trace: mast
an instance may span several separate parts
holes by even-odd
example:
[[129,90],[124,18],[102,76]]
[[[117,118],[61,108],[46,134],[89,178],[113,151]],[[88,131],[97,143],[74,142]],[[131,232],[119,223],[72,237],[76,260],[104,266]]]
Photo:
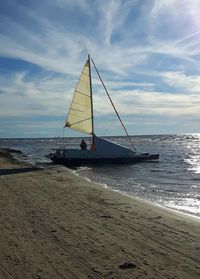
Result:
[[103,81],[97,68],[92,58],[91,59],[91,60],[97,73],[100,80],[102,84],[109,99],[118,118],[128,138],[134,150],[135,150],[135,148],[130,137],[126,128],[123,122],[122,121],[120,116],[109,94]]
[[92,135],[94,138],[94,122],[93,107],[93,101],[92,86],[91,73],[90,60],[90,56],[88,53],[88,59],[89,69],[89,73],[90,87],[91,104],[91,112],[92,120],[91,118],[92,122]]

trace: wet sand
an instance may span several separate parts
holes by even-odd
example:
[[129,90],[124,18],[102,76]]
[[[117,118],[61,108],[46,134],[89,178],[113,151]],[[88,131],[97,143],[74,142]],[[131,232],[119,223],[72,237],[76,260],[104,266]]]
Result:
[[200,219],[191,218],[181,214],[176,214],[164,209],[120,194],[101,187],[76,176],[65,167],[53,165],[42,169],[36,169],[29,165],[20,163],[12,159],[7,151],[0,151],[0,278],[5,279],[13,278],[18,279],[41,279],[64,278],[68,279],[81,278],[109,278],[115,279],[138,278],[181,278],[200,278]]

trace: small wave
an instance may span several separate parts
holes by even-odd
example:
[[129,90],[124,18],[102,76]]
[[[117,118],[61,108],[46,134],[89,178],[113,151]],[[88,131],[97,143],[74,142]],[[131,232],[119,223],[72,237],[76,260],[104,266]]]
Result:
[[79,171],[83,171],[90,170],[93,168],[85,166],[83,167],[79,167],[75,170]]
[[195,215],[199,217],[200,217],[200,213],[199,208],[198,206],[192,206],[191,204],[187,204],[181,203],[183,204],[177,204],[176,202],[170,201],[172,202],[165,202],[163,205],[166,207],[170,208],[174,210],[180,211],[184,213]]
[[178,193],[180,191],[173,189],[167,189],[163,191],[165,192],[174,193]]

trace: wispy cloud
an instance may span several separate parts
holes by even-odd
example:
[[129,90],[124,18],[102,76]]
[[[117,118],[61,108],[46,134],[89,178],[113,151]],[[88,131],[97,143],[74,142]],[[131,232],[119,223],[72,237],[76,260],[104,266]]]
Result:
[[114,33],[118,31],[118,29],[120,29],[124,27],[124,23],[127,17],[131,10],[133,3],[132,1],[128,0],[129,1],[111,0],[109,1],[103,0],[99,6],[98,8],[100,12],[99,31],[101,35],[102,31],[103,31],[104,38],[103,39],[103,43],[106,47],[110,47],[112,44],[112,36],[114,36]]
[[22,72],[10,76],[5,78],[2,77],[0,78],[2,95],[1,100],[1,105],[0,116],[7,117],[25,117],[37,115],[55,116],[59,116],[61,110],[64,114],[67,106],[67,100],[66,87],[69,86],[64,78],[56,78],[50,75],[47,79],[47,77],[43,80],[40,78],[34,79],[30,81],[26,80],[26,72]]
[[[41,75],[32,75],[25,66],[23,70],[16,68],[12,70],[5,65],[1,67],[0,114],[4,119],[8,116],[16,117],[32,116],[55,116],[64,115],[83,64],[88,52],[92,55],[120,111],[126,115],[128,122],[131,116],[150,115],[154,117],[189,117],[189,115],[198,120],[200,79],[198,58],[200,54],[199,46],[200,36],[199,1],[195,0],[187,1],[164,0],[142,1],[130,1],[114,0],[108,1],[76,0],[36,1],[23,3],[13,0],[8,4],[13,7],[14,13],[7,7],[7,3],[1,3],[3,12],[0,17],[0,57],[4,57],[34,64]],[[101,104],[102,97],[98,82],[95,79],[94,86],[97,94],[94,99],[99,103],[96,110],[100,117],[107,116],[112,112],[107,101]]]
[[186,74],[182,72],[178,72],[172,71],[174,72],[168,72],[162,73],[163,80],[169,85],[172,87],[180,89],[185,91],[183,93],[191,94],[198,93],[197,97],[198,97],[200,90],[200,75],[193,75],[195,76],[190,75],[186,75]]

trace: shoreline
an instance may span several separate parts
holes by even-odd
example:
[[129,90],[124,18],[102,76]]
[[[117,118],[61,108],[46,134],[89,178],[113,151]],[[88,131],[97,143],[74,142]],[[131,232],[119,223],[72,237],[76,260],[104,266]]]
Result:
[[[194,220],[200,222],[200,216],[195,215],[190,213],[185,212],[175,209],[156,203],[137,197],[127,194],[129,193],[121,192],[123,191],[113,189],[113,188],[106,184],[104,184],[97,182],[92,181],[91,179],[83,176],[77,173],[76,170],[65,167],[65,165],[64,168],[66,168],[66,171],[70,172],[76,176],[80,178],[85,180],[87,182],[94,184],[98,187],[100,187],[106,190],[106,189],[113,192],[119,193],[120,195],[127,196],[127,197],[145,204],[149,204],[151,206],[160,208],[178,216],[183,216],[181,217]],[[35,168],[38,168],[36,165],[25,161],[20,161],[19,159],[12,155],[12,153],[17,154],[23,155],[22,151],[14,149],[7,148],[0,148],[0,152],[2,150],[6,151],[6,153],[10,154],[9,157],[12,160],[20,163],[29,165]],[[60,166],[64,167],[62,165],[57,165],[58,168]],[[54,165],[56,164],[52,163],[50,163]],[[43,168],[44,167],[39,167],[39,168]]]
[[0,215],[1,219],[0,240],[1,250],[0,278],[21,278],[22,273],[26,279],[33,278],[41,279],[46,278],[98,278],[120,279],[133,278],[198,278],[200,274],[200,225],[199,221],[174,214],[167,209],[109,189],[88,181],[64,167],[54,165],[44,168],[34,168],[27,164],[21,163],[4,156],[0,153],[0,168],[1,172],[0,179]]
[[162,205],[155,202],[148,201],[141,198],[130,195],[128,193],[120,191],[121,190],[116,190],[108,185],[107,184],[103,184],[96,182],[95,182],[88,178],[81,175],[77,174],[75,170],[72,170],[66,167],[67,170],[71,172],[76,176],[81,178],[90,183],[97,185],[97,187],[101,187],[101,188],[109,190],[115,192],[113,193],[118,193],[121,195],[126,196],[140,202],[145,204],[149,204],[151,206],[160,208],[163,210],[165,210],[172,214],[179,215],[186,218],[187,219],[193,219],[200,222],[200,216],[195,215],[187,212],[185,212]]
[[[106,184],[99,182],[92,181],[91,179],[78,173],[77,173],[75,169],[67,168],[66,166],[66,168],[77,176],[82,178],[91,183],[94,183],[101,186],[101,187],[113,190],[114,192],[118,192],[122,194],[122,195],[126,195],[129,197],[131,197],[139,200],[143,202],[146,202],[152,204],[152,206],[157,206],[165,209],[175,214],[183,214],[186,218],[190,217],[192,218],[199,219],[200,221],[200,217],[199,213],[194,213],[193,211],[177,209],[172,207],[160,204],[154,201],[154,202],[150,200],[146,200],[141,197],[137,197],[128,193],[118,190],[115,189]],[[48,163],[42,163],[37,166],[38,165],[34,163],[36,162],[29,162],[26,157],[26,159],[20,157],[25,155],[22,153],[24,152],[15,149],[5,148],[1,148],[8,151],[9,153],[10,151],[12,152],[18,155],[16,156],[14,156],[13,159],[19,162],[23,163],[28,164],[37,168],[37,167],[42,168],[44,164],[44,166],[48,165]],[[51,162],[51,164],[55,164],[53,163]]]

